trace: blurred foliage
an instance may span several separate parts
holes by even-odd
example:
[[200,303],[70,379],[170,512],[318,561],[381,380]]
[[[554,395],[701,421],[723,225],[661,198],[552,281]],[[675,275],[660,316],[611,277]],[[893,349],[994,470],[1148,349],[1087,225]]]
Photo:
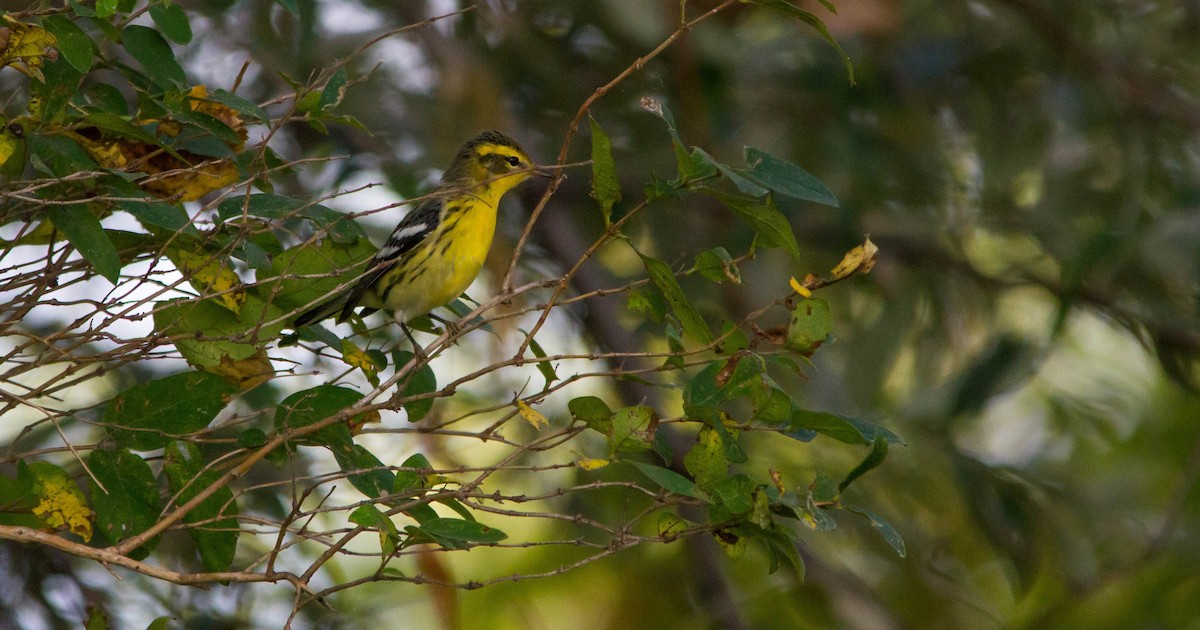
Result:
[[[873,275],[822,292],[836,316],[835,343],[824,344],[801,388],[806,406],[874,420],[905,436],[881,469],[848,489],[846,500],[869,504],[903,536],[909,554],[900,559],[867,520],[800,541],[807,575],[767,574],[765,554],[727,562],[699,544],[637,548],[547,580],[500,585],[453,595],[462,627],[557,627],[565,617],[599,627],[1195,627],[1200,617],[1196,538],[1200,531],[1200,399],[1200,165],[1197,158],[1200,10],[1192,3],[997,0],[961,3],[845,1],[827,22],[854,63],[856,82],[818,34],[741,3],[697,27],[594,104],[591,115],[607,133],[625,200],[633,197],[647,173],[675,176],[670,133],[639,105],[647,95],[669,105],[681,137],[725,164],[741,164],[746,145],[804,166],[837,195],[837,209],[777,198],[794,231],[799,260],[778,249],[738,263],[742,284],[685,282],[682,289],[708,320],[736,319],[777,295],[800,270],[830,268],[868,232],[881,253]],[[179,57],[196,82],[229,87],[248,59],[237,95],[256,104],[293,90],[283,77],[306,81],[345,59],[374,34],[462,7],[474,10],[372,48],[345,65],[356,82],[337,110],[361,124],[327,123],[327,135],[300,121],[280,129],[271,145],[286,155],[348,155],[313,178],[283,171],[273,180],[277,194],[306,199],[379,178],[404,197],[417,194],[465,136],[486,127],[512,130],[534,156],[553,157],[578,105],[676,29],[682,5],[690,16],[716,3],[629,0],[456,3],[195,0],[184,5],[192,16],[191,43]],[[748,247],[757,233],[712,197],[644,212],[631,238],[646,255],[675,264],[721,241]],[[557,270],[570,265],[605,226],[587,175],[573,170],[533,232],[539,264]],[[431,620],[440,591],[379,583],[339,594],[338,613],[311,612],[314,624],[386,623],[400,613]],[[250,587],[232,603],[215,596],[162,597],[156,605],[198,626],[218,618],[230,625],[272,605],[268,591]],[[791,486],[823,469],[852,470],[862,453],[754,443],[777,457]],[[579,314],[590,343],[603,350],[634,351],[638,338],[613,323],[624,304],[612,297]],[[614,257],[574,278],[579,293],[620,284],[643,272],[640,261]],[[585,517],[642,509],[615,492],[598,491],[570,506]],[[571,564],[579,550],[532,548],[512,571]],[[663,394],[626,380],[619,392],[625,404],[659,403]],[[495,250],[510,252],[522,220],[501,225]],[[592,147],[576,141],[566,161],[589,160]],[[490,557],[477,548],[455,571]],[[54,573],[29,562],[30,581]],[[503,276],[506,255],[493,259],[495,276]]]

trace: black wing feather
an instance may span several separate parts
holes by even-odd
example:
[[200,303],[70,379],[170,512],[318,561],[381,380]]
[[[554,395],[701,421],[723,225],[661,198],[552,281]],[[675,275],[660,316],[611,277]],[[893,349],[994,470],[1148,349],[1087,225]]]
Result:
[[364,294],[389,270],[408,253],[414,249],[435,231],[440,221],[444,203],[442,199],[430,199],[420,205],[402,219],[388,239],[367,265],[367,272],[360,278],[347,295],[342,311],[338,318],[339,323],[348,318]]

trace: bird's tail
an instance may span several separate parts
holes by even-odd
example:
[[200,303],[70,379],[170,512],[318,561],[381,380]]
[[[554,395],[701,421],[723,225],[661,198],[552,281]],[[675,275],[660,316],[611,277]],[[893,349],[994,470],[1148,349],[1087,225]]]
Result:
[[298,328],[321,321],[327,318],[341,313],[344,306],[344,296],[337,296],[316,306],[301,314],[294,320],[294,327]]

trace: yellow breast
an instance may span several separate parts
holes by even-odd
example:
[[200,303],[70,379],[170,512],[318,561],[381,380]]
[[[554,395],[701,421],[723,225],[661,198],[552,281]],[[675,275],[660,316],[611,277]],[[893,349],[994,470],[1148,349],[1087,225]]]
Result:
[[480,271],[490,249],[494,234],[496,221],[496,206],[481,197],[470,196],[463,200],[447,203],[437,234],[433,235],[418,249],[412,252],[379,284],[388,288],[387,294],[378,296],[384,308],[394,312],[397,321],[403,323],[453,301],[468,288]]

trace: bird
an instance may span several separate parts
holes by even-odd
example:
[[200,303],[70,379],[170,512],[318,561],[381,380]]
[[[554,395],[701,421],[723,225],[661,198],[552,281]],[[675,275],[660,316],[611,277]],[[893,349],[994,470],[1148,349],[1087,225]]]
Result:
[[402,327],[410,321],[452,301],[462,294],[478,275],[492,244],[497,216],[497,207],[504,194],[533,176],[552,177],[551,171],[534,163],[526,152],[512,139],[501,132],[490,130],[481,133],[462,145],[439,184],[424,201],[403,217],[380,250],[368,263],[362,276],[352,285],[295,318],[293,327],[298,328],[335,316],[339,323],[349,318],[357,307],[364,307],[360,315],[365,316],[378,310],[389,311]]

